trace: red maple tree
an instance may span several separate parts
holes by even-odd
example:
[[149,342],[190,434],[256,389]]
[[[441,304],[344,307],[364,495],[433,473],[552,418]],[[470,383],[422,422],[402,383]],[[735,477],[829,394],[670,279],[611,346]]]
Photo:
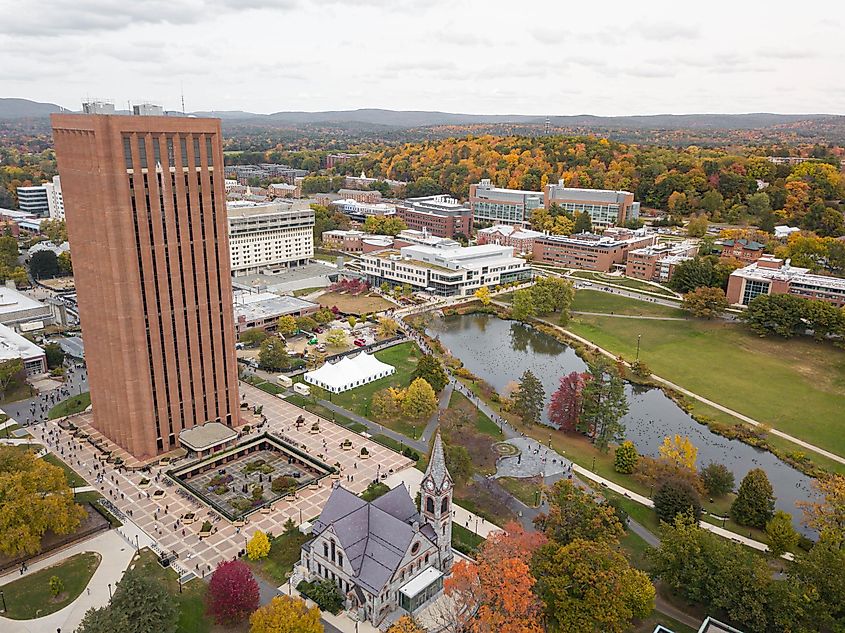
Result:
[[259,607],[259,588],[250,569],[244,562],[237,560],[222,562],[215,570],[211,578],[207,593],[207,611],[218,624],[230,626],[243,621]]
[[581,408],[582,400],[582,393],[585,383],[585,375],[574,371],[560,379],[560,387],[553,393],[549,406],[549,420],[556,424],[565,432],[575,432]]

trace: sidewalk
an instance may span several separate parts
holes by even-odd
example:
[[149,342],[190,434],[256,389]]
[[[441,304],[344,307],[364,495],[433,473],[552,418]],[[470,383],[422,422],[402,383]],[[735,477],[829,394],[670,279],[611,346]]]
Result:
[[88,540],[75,544],[31,565],[22,577],[17,570],[0,577],[0,586],[60,562],[77,553],[90,552],[98,552],[101,556],[101,561],[88,586],[73,603],[50,615],[32,620],[19,621],[0,618],[0,629],[4,633],[53,633],[59,629],[70,632],[76,628],[89,608],[105,606],[109,600],[109,583],[113,592],[135,553],[135,547],[131,546],[113,530]]

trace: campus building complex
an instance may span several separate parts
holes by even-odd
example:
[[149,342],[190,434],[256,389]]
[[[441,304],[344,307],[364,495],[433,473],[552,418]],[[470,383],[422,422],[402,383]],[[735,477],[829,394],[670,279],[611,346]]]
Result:
[[276,275],[286,269],[306,264],[314,254],[313,229],[315,222],[315,214],[308,201],[278,202],[259,204],[244,202],[230,202],[227,207],[229,243],[232,275],[239,276],[259,273]]
[[552,264],[570,268],[577,268],[605,272],[610,272],[614,267],[624,264],[629,251],[655,245],[658,235],[642,230],[608,229],[601,235],[589,233],[582,233],[569,236],[555,235],[545,235],[534,240],[533,262]]
[[302,545],[300,563],[308,580],[328,580],[336,585],[345,599],[345,606],[360,618],[378,626],[395,611],[412,614],[438,597],[442,592],[444,577],[449,574],[453,561],[451,542],[453,482],[446,466],[442,442],[439,433],[435,438],[431,458],[421,484],[420,507],[416,507],[406,487],[401,484],[370,503],[339,486],[335,487],[312,528],[312,539]]
[[437,245],[413,245],[366,254],[361,258],[362,270],[371,286],[386,283],[391,286],[407,285],[416,290],[425,291],[445,297],[470,295],[482,286],[493,287],[500,284],[530,279],[532,275],[531,269],[525,260],[513,257],[513,248],[491,244],[468,247],[462,247],[451,239]]
[[17,192],[19,208],[23,212],[30,213],[38,217],[47,217],[49,214],[49,204],[48,191],[45,185],[33,186],[17,187]]
[[509,246],[513,247],[516,252],[523,253],[533,253],[534,241],[544,235],[543,233],[523,228],[518,226],[506,225],[494,225],[494,226],[478,230],[476,236],[478,244],[495,244]]
[[211,420],[231,427],[239,423],[235,343],[220,120],[185,117],[53,114],[52,124],[74,265],[79,311],[83,329],[95,428],[139,460],[146,460],[177,447],[180,432]]
[[626,191],[603,190],[565,187],[563,180],[559,180],[558,184],[547,184],[544,191],[544,204],[547,209],[553,204],[557,205],[564,211],[572,214],[587,213],[590,217],[595,228],[602,228],[624,224],[630,220],[638,219],[640,210],[640,203],[634,201],[634,194]]
[[727,298],[732,305],[747,306],[755,297],[765,294],[791,294],[804,298],[826,301],[840,307],[845,306],[845,279],[809,273],[809,269],[791,266],[790,262],[766,254],[753,263],[730,274],[727,292]]
[[720,257],[736,259],[746,264],[752,263],[758,260],[764,253],[765,245],[755,241],[742,238],[743,239],[726,239],[721,241],[721,250]]
[[644,280],[665,283],[670,279],[677,264],[693,258],[698,251],[698,244],[690,241],[685,241],[678,243],[663,243],[630,250],[627,255],[625,270],[626,276]]
[[407,199],[397,206],[397,216],[404,221],[410,230],[425,231],[434,236],[448,238],[452,238],[456,235],[470,236],[472,228],[472,212],[469,206],[461,203],[456,199],[447,195],[435,195]]
[[544,207],[543,195],[541,192],[510,189],[492,186],[490,179],[483,179],[477,184],[470,185],[469,198],[473,221],[480,224],[489,224],[528,225],[532,210]]

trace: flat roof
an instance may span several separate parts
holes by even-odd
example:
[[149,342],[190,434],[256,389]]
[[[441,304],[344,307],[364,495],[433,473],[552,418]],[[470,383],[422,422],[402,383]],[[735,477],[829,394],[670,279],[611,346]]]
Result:
[[414,597],[429,586],[439,578],[443,576],[441,572],[431,565],[400,588],[399,591],[408,598]]
[[7,326],[0,324],[0,360],[9,360],[20,358],[25,360],[39,357],[44,355],[44,350],[40,347],[19,334]]
[[246,201],[237,201],[227,203],[227,214],[229,218],[245,217],[289,213],[293,212],[310,211],[313,215],[314,211],[309,207],[316,201],[312,199],[305,199],[303,200],[291,200],[259,203]]
[[180,432],[179,437],[180,442],[192,450],[197,451],[206,450],[234,439],[239,435],[236,431],[219,422],[208,422],[201,425],[197,425],[189,429],[184,430]]
[[0,287],[0,315],[25,310],[29,310],[41,308],[47,309],[46,305],[25,295],[17,290],[5,287]]
[[698,633],[744,633],[740,630],[718,621],[708,616],[704,621],[699,629]]
[[267,292],[254,293],[246,291],[235,291],[234,296],[234,313],[236,319],[243,317],[248,321],[285,315],[313,308],[319,308],[318,304],[296,297],[285,295],[279,295]]

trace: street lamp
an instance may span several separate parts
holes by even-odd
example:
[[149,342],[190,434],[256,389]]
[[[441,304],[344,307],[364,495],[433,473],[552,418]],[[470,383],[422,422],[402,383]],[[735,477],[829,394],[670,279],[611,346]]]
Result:
[[640,346],[641,334],[637,334],[637,345],[636,356],[636,360],[637,362],[639,358]]
[[111,585],[112,587],[111,583],[108,583],[108,587],[110,600],[112,599],[112,594]]
[[2,611],[5,613],[7,609],[5,601],[4,591],[0,591],[0,600],[2,600]]
[[592,466],[591,470],[594,472],[595,472],[595,463],[596,459],[593,455]]
[[136,547],[136,551],[139,551],[139,537],[137,533],[135,535]]

